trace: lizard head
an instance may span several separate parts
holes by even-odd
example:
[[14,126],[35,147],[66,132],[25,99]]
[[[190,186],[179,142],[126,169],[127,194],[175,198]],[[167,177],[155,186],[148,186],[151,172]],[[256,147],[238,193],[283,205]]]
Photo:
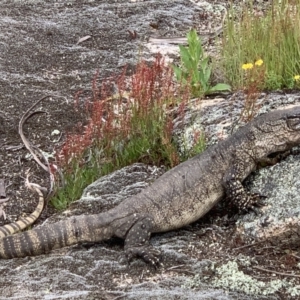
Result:
[[298,106],[292,109],[287,109],[286,112],[285,120],[288,128],[293,131],[298,132],[300,131],[300,106]]
[[[295,138],[295,142],[298,143],[300,139],[300,106],[292,106],[294,107],[283,109],[278,111],[279,116],[278,117],[279,120],[282,124],[282,130],[286,132],[287,136],[289,136],[293,141]],[[276,117],[275,117],[274,120],[276,124]],[[276,116],[276,111],[274,114]]]
[[262,115],[257,118],[257,122],[254,126],[255,128],[254,133],[256,142],[256,146],[263,148],[265,152],[271,153],[285,151],[290,149],[295,146],[300,145],[300,106],[295,106],[288,108],[274,111],[264,115]]

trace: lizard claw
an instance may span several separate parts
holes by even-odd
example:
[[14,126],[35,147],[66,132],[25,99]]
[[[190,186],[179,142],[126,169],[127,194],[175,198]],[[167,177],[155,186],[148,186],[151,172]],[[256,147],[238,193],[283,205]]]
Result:
[[259,208],[260,208],[266,205],[265,204],[263,200],[264,199],[268,197],[264,195],[262,195],[259,193],[247,193],[246,201],[242,202],[242,205],[238,207],[240,211],[245,212],[250,210],[254,212],[255,214],[259,214]]
[[265,206],[265,204],[263,200],[267,198],[268,197],[259,193],[253,193],[248,195],[250,199],[247,205],[249,207],[255,206],[256,207],[261,207]]
[[135,257],[141,257],[145,262],[150,264],[156,268],[160,266],[161,266],[160,257],[160,251],[152,247],[148,246],[149,247],[133,247],[126,249],[126,255],[129,262]]

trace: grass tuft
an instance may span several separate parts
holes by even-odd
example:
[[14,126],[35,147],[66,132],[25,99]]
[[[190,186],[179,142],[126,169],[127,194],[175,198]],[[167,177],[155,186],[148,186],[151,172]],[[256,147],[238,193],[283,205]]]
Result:
[[[184,117],[184,107],[189,97],[188,89],[184,90],[173,82],[173,69],[166,65],[160,54],[156,56],[155,61],[150,65],[143,61],[138,64],[134,73],[129,79],[125,75],[125,70],[118,78],[106,80],[99,88],[98,81],[98,73],[96,73],[92,83],[92,96],[80,102],[80,93],[76,94],[75,100],[76,108],[85,110],[88,117],[86,124],[78,126],[79,133],[69,134],[66,138],[63,146],[57,150],[56,156],[57,164],[64,174],[63,187],[57,190],[51,201],[54,206],[59,209],[64,209],[73,201],[80,197],[83,189],[98,178],[124,166],[137,162],[173,167],[179,163],[181,159],[172,136],[173,132],[172,116],[169,112],[172,107],[178,107],[177,112]],[[116,93],[111,92],[116,89]],[[194,147],[198,147],[197,142]]]
[[228,14],[225,26],[221,51],[224,63],[224,68],[229,82],[236,90],[245,87],[245,80],[244,71],[242,65],[248,63],[253,63],[261,59],[264,63],[265,71],[263,81],[258,81],[262,78],[255,79],[260,89],[265,89],[270,90],[288,88],[294,88],[296,85],[295,76],[300,74],[300,1],[296,0],[292,1],[288,0],[272,1],[270,8],[265,11],[258,11],[252,0],[248,1],[243,7],[241,13],[231,7]]

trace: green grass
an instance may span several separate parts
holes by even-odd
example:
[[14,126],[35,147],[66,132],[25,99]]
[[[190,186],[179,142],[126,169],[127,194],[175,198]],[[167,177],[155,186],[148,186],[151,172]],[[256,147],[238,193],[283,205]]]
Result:
[[232,8],[229,11],[225,25],[221,52],[222,54],[223,66],[228,80],[235,89],[242,89],[245,85],[245,71],[240,67],[246,63],[253,63],[259,59],[263,59],[264,77],[260,88],[270,90],[296,87],[295,86],[294,76],[300,73],[300,0],[293,1],[283,0],[282,1],[274,0],[267,12],[263,13],[257,11],[255,6],[251,0],[242,8],[242,12],[238,12]]

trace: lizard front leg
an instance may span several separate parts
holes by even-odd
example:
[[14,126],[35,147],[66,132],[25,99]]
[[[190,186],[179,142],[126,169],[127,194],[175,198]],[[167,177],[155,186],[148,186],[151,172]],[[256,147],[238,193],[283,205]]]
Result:
[[256,206],[261,206],[262,204],[261,199],[265,197],[257,193],[250,193],[245,190],[242,184],[242,179],[240,175],[245,171],[242,169],[245,163],[236,164],[229,169],[225,174],[223,178],[223,185],[226,191],[226,195],[229,200],[234,206],[238,208],[239,211],[244,211],[248,209],[252,209]]

